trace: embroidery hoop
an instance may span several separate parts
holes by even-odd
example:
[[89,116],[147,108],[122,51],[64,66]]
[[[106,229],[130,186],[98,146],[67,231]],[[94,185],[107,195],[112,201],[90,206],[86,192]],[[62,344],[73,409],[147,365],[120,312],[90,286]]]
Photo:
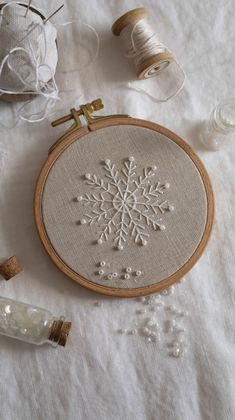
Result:
[[[213,193],[209,177],[204,166],[198,157],[188,144],[178,136],[166,128],[152,122],[133,118],[126,116],[120,116],[94,117],[92,113],[103,107],[101,100],[97,100],[92,103],[83,106],[77,111],[73,108],[70,114],[52,123],[55,126],[70,120],[74,118],[75,122],[67,133],[66,133],[51,147],[49,156],[46,161],[40,173],[36,186],[34,202],[35,219],[38,232],[43,245],[50,258],[61,271],[77,283],[93,291],[112,296],[127,297],[141,296],[160,291],[179,281],[193,266],[198,260],[202,254],[208,242],[212,227],[214,215],[214,202]],[[195,250],[185,263],[175,272],[160,281],[142,286],[140,282],[137,287],[117,287],[109,286],[108,280],[105,284],[98,283],[93,279],[89,278],[82,275],[63,260],[57,245],[52,243],[45,223],[43,211],[45,191],[48,185],[48,177],[52,172],[54,165],[71,146],[78,144],[79,140],[89,138],[89,135],[96,135],[100,130],[119,127],[131,127],[147,129],[170,140],[179,147],[181,151],[188,156],[200,175],[206,196],[206,207],[205,224],[202,236]],[[79,117],[84,116],[87,120],[89,126],[82,126]]]

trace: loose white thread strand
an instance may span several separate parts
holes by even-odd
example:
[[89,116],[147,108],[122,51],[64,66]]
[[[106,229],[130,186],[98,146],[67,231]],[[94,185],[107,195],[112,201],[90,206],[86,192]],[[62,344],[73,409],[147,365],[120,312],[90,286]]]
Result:
[[[121,32],[121,37],[123,40],[125,46],[126,56],[134,61],[135,66],[138,70],[148,59],[161,53],[171,53],[169,49],[161,42],[157,34],[153,30],[149,23],[144,18],[135,23],[127,25]],[[186,76],[183,69],[175,58],[171,58],[177,65],[181,71],[182,79],[180,86],[178,86],[176,90],[163,99],[158,98],[152,95],[142,88],[134,87],[129,83],[129,86],[136,91],[144,93],[153,100],[157,102],[165,102],[179,94],[184,86]],[[149,78],[155,76],[171,64],[168,60],[161,63],[155,63],[144,72],[144,78]]]
[[[55,102],[60,101],[59,91],[52,68],[45,62],[48,50],[47,40],[45,26],[43,22],[33,22],[27,27],[26,36],[25,34],[14,44],[10,51],[6,51],[6,55],[0,64],[0,79],[4,69],[6,69],[20,82],[23,87],[19,89],[0,89],[0,96],[4,94],[23,94],[32,95],[32,98],[18,108],[17,113],[19,119],[31,122],[41,121],[48,116],[48,110],[55,106]],[[75,24],[79,27],[83,25],[92,31],[96,40],[96,45],[95,52],[91,57],[88,63],[61,73],[72,73],[90,66],[96,59],[99,53],[100,47],[100,39],[96,30],[90,25],[79,20],[73,20],[55,25],[60,27]],[[30,35],[34,30],[38,30],[43,39],[43,50],[40,57],[37,50],[35,51],[31,42]],[[33,67],[33,72],[29,70],[26,76],[21,73],[21,68],[18,69],[14,61],[16,52],[24,56],[24,67],[28,65],[32,69]],[[14,1],[3,6],[0,13],[1,19],[0,24],[0,28],[5,18],[4,13],[4,8],[13,5],[19,6],[18,2]],[[42,69],[47,70],[50,77],[50,81],[46,82],[40,79],[39,74]],[[37,101],[41,108],[36,107],[36,113],[31,110],[31,101]],[[27,49],[19,45],[27,39]],[[36,94],[41,99],[40,102],[33,98]],[[46,14],[37,8],[34,8],[44,15]],[[23,5],[28,3],[20,3]]]

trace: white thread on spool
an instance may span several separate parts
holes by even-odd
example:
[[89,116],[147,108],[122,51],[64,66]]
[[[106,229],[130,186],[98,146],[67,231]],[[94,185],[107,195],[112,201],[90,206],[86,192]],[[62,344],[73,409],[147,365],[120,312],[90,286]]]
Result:
[[129,83],[128,85],[135,90],[144,93],[157,102],[165,102],[171,98],[175,97],[183,88],[185,80],[185,73],[173,54],[160,40],[158,35],[154,31],[151,26],[147,21],[148,13],[145,8],[137,8],[120,17],[113,25],[112,30],[114,35],[120,35],[125,46],[125,55],[129,58],[133,60],[137,71],[137,77],[140,79],[148,79],[156,76],[173,63],[177,65],[181,71],[182,77],[182,81],[175,91],[170,93],[164,99],[157,98],[150,94],[145,90],[138,87],[134,87]]

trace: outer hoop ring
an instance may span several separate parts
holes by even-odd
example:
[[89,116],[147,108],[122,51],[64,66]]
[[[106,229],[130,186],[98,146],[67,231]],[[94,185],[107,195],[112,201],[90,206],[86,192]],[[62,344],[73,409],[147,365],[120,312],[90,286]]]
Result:
[[[193,266],[198,260],[202,254],[208,242],[212,228],[214,216],[214,196],[210,180],[207,172],[203,164],[197,155],[187,143],[177,135],[166,128],[157,124],[148,121],[126,117],[120,118],[113,118],[95,122],[87,128],[83,127],[65,136],[63,141],[58,144],[51,153],[42,168],[37,181],[34,200],[34,208],[35,220],[40,239],[47,253],[57,267],[70,278],[82,286],[99,293],[112,296],[125,297],[132,297],[141,296],[161,291],[162,289],[166,288],[179,281]],[[74,142],[85,135],[89,135],[89,131],[95,131],[107,127],[116,126],[119,125],[132,125],[147,128],[166,136],[184,150],[194,163],[200,174],[205,188],[207,199],[207,219],[203,235],[197,248],[189,259],[180,269],[170,276],[162,281],[152,285],[133,289],[119,289],[100,285],[89,280],[81,276],[65,264],[52,245],[46,231],[43,219],[42,207],[42,203],[44,188],[49,173],[55,162],[66,149]]]

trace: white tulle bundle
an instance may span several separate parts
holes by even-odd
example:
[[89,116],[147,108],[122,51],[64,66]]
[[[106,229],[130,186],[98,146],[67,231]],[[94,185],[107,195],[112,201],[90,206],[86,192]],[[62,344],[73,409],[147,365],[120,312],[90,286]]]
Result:
[[54,101],[58,99],[58,89],[55,80],[55,75],[58,58],[56,42],[57,31],[54,25],[48,21],[44,24],[41,12],[37,13],[33,10],[29,9],[26,16],[26,5],[15,2],[11,2],[2,6],[0,16],[0,95],[6,94],[17,95],[24,95],[24,94],[43,97],[44,101],[44,107],[48,105],[50,101]]

